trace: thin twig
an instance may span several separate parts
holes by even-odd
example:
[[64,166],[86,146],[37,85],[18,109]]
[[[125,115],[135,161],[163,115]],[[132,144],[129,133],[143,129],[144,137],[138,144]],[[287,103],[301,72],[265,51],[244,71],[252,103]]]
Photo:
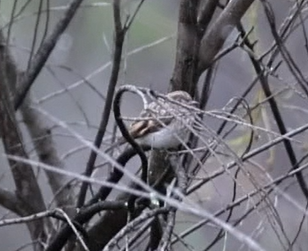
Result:
[[[120,4],[120,0],[113,0],[113,8],[115,31],[115,49],[113,57],[112,69],[107,92],[106,100],[98,131],[94,141],[94,146],[99,148],[101,144],[106,131],[107,126],[112,107],[112,103],[116,85],[118,80],[118,77],[120,69],[121,61],[123,46],[126,30],[122,26],[121,21]],[[86,167],[85,174],[86,176],[90,176],[92,174],[97,156],[96,151],[91,151]],[[83,206],[85,200],[86,194],[88,187],[89,183],[82,183],[77,202],[77,207],[79,208]]]
[[29,91],[32,85],[44,66],[47,60],[54,48],[59,38],[63,33],[67,27],[74,16],[83,0],[72,0],[72,1],[67,10],[64,14],[62,19],[58,22],[50,36],[46,39],[44,43],[39,49],[34,57],[30,68],[23,75],[20,81],[19,85],[21,89],[16,94],[14,102],[14,109],[17,110],[23,102],[25,97]]

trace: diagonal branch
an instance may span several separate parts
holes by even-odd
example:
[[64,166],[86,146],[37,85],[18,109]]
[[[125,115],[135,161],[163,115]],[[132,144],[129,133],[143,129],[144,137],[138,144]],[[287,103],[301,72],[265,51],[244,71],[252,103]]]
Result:
[[200,58],[198,67],[198,71],[200,74],[210,66],[212,61],[216,55],[222,47],[225,41],[232,31],[240,21],[254,0],[231,0],[227,5],[215,22],[211,25],[209,29],[202,39],[199,52]]
[[[19,127],[15,115],[13,105],[10,99],[10,93],[9,86],[12,84],[9,73],[7,71],[8,66],[6,61],[8,53],[7,49],[3,44],[0,48],[0,73],[0,134],[4,147],[5,153],[8,154],[18,156],[27,159],[28,157],[23,146],[23,142]],[[23,204],[20,214],[23,216],[42,211],[46,209],[39,185],[38,184],[31,165],[25,164],[11,160],[9,160],[9,164],[16,188],[16,196]],[[27,224],[33,241],[39,239],[43,241],[46,241],[47,236],[45,235],[44,224],[38,221]],[[42,246],[39,244],[35,246],[35,250],[41,250]],[[0,42],[2,45],[3,38],[0,34]]]
[[[113,57],[113,63],[111,75],[109,82],[105,104],[98,131],[94,141],[94,146],[99,148],[102,142],[107,126],[109,119],[110,114],[112,107],[112,103],[116,85],[118,80],[118,75],[120,70],[121,58],[122,54],[123,44],[125,37],[126,29],[122,27],[121,21],[120,8],[120,0],[114,0],[113,5],[114,14],[115,36],[115,49]],[[92,174],[97,156],[97,154],[95,151],[91,151],[87,164],[85,174],[86,176],[90,176]],[[82,207],[84,203],[88,186],[88,183],[83,182],[80,191],[77,203],[77,207]]]
[[[34,110],[30,108],[31,100],[30,96],[26,97],[24,105],[21,106],[21,113],[26,126],[29,132],[34,146],[39,159],[43,163],[61,168],[65,167],[58,156],[52,137],[50,130],[47,126],[43,124],[42,119],[39,113]],[[57,206],[62,207],[66,205],[74,205],[73,201],[71,188],[64,185],[67,184],[66,178],[64,176],[50,172],[46,172],[47,177],[53,193],[56,197],[55,199]],[[1,52],[5,61],[5,68],[4,70],[7,77],[7,84],[12,97],[16,92],[16,80],[20,74],[11,54],[7,47],[3,44],[3,49]],[[5,41],[4,37],[0,33],[0,41]],[[14,114],[14,111],[11,112]]]
[[[13,105],[10,99],[10,93],[9,86],[12,85],[10,77],[7,73],[7,64],[8,52],[6,46],[0,46],[0,61],[5,63],[0,63],[0,133],[6,153],[12,155],[16,155],[24,158],[28,158],[23,146],[21,134],[15,116]],[[9,162],[15,184],[17,189],[16,194],[28,202],[32,202],[31,208],[42,211],[46,208],[45,207],[42,196],[33,171],[30,165],[15,162],[10,160]]]
[[21,201],[17,198],[15,194],[5,189],[1,188],[0,189],[0,205],[9,210],[13,212],[18,215],[22,215],[22,209],[21,211],[22,206]]
[[20,106],[23,102],[32,85],[37,77],[44,66],[49,56],[53,50],[59,38],[63,33],[67,27],[74,16],[80,5],[83,0],[72,0],[67,10],[64,14],[62,19],[58,23],[49,37],[47,38],[38,51],[35,56],[28,71],[24,73],[21,79],[19,84],[20,88],[19,92],[16,94],[14,102],[14,110],[18,110]]
[[198,20],[197,20],[199,25],[201,26],[203,32],[206,30],[213,17],[216,8],[218,4],[218,1],[216,0],[210,0],[199,3],[204,5],[200,5],[199,10]]
[[[45,164],[57,167],[57,168],[64,169],[64,164],[60,159],[58,155],[52,135],[50,129],[43,123],[43,119],[40,113],[35,110],[31,108],[31,97],[28,95],[25,99],[24,103],[21,107],[21,111],[23,118],[33,142],[34,147],[40,161]],[[52,191],[55,198],[56,205],[61,208],[74,205],[73,192],[73,188],[67,185],[67,178],[63,175],[58,174],[53,172],[46,171],[45,173]]]
[[[282,135],[287,134],[287,129],[283,120],[280,110],[276,101],[272,96],[272,92],[269,85],[267,78],[264,74],[260,74],[260,82],[266,97],[270,99],[268,101],[279,130]],[[285,148],[291,164],[293,169],[298,169],[298,163],[296,155],[290,140],[284,138],[283,143]],[[302,172],[298,172],[296,175],[297,180],[302,191],[307,201],[308,199],[308,187]],[[268,19],[270,19],[269,15],[272,13],[270,7],[266,1],[262,1]],[[281,41],[275,29],[271,23],[272,32],[274,29],[275,37],[278,48],[282,46]],[[260,65],[253,59],[251,59],[257,73],[260,73],[261,71]],[[298,79],[299,83],[301,81]],[[283,54],[283,51],[280,52]],[[279,42],[276,40],[280,40]]]

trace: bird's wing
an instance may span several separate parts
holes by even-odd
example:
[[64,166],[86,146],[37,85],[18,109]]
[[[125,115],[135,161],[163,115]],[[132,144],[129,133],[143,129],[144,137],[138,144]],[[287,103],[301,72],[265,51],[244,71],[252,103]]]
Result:
[[164,127],[169,125],[173,119],[173,116],[169,115],[170,116],[158,117],[160,116],[155,117],[152,119],[146,119],[137,121],[133,123],[132,124],[129,130],[130,133],[133,138],[138,138],[143,136],[149,133],[152,133],[157,131]]
[[[175,118],[173,113],[179,113],[179,115],[187,113],[188,110],[179,106],[180,105],[169,103],[168,101],[164,101],[160,100],[164,103],[164,107],[160,102],[153,102],[149,104],[148,109],[144,110],[140,113],[140,120],[133,122],[130,127],[129,132],[133,138],[138,138],[143,136],[149,133],[152,133],[157,131],[164,127],[168,126]],[[187,92],[184,96],[187,100],[182,101],[185,103],[190,103],[188,102],[192,100],[190,96]],[[168,98],[172,98],[176,100],[176,98],[172,96],[181,94],[183,96],[182,92],[178,91],[173,93],[173,95]]]

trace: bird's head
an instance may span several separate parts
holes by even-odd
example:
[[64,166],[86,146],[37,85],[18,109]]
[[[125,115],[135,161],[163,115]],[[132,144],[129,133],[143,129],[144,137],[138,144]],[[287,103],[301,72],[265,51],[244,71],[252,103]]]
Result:
[[199,103],[198,101],[193,100],[190,94],[186,92],[181,90],[179,90],[171,92],[166,95],[167,97],[176,101],[182,103],[196,107],[198,107]]

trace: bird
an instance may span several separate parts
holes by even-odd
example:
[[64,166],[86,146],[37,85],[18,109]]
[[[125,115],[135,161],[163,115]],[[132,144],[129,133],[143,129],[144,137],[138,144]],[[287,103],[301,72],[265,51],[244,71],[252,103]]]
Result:
[[[196,118],[196,113],[194,108],[198,107],[198,102],[192,99],[192,97],[185,91],[178,90],[169,93],[165,95],[166,98],[159,97],[148,105],[147,109],[142,110],[139,117],[129,127],[128,131],[132,138],[140,145],[150,147],[154,149],[174,149],[184,142],[186,143],[190,131],[189,127],[192,127]],[[121,136],[109,149],[122,144],[127,141]]]

